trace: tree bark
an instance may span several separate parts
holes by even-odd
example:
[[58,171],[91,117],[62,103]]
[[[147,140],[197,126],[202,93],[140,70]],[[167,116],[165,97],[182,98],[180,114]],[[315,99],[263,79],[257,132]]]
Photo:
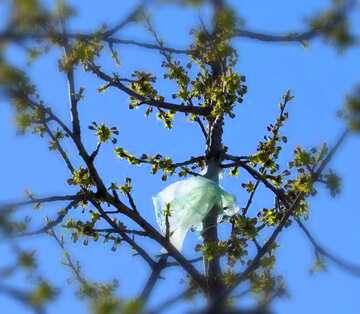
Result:
[[[205,177],[219,184],[219,176],[221,169],[220,165],[222,160],[223,152],[222,138],[223,130],[223,116],[220,116],[210,121],[209,120],[207,151],[207,170]],[[225,289],[225,288],[222,278],[222,271],[220,261],[220,257],[215,255],[210,257],[210,259],[204,256],[204,269],[208,291],[207,290],[207,295],[209,303],[216,298],[219,293]],[[203,242],[205,246],[216,246],[219,240],[218,233],[218,225],[217,227],[218,214],[221,209],[218,205],[213,207],[203,222]],[[214,12],[213,33],[215,36],[218,31],[215,19],[215,15],[217,11],[224,9],[224,5],[223,0],[212,0],[212,4]],[[222,60],[218,62],[211,64],[213,80],[215,82],[224,69],[221,64]],[[216,308],[211,308],[211,314],[221,314],[224,310],[224,303],[216,305]]]

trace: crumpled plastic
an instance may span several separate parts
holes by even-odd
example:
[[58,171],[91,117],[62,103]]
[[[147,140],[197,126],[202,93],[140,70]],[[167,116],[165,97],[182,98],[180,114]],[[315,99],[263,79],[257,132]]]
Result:
[[[214,206],[219,207],[218,222],[221,222],[225,216],[233,216],[240,210],[236,204],[236,198],[222,189],[216,182],[201,176],[196,176],[190,178],[175,182],[164,189],[157,195],[153,197],[153,202],[155,210],[156,219],[162,233],[165,235],[167,230],[167,220],[169,225],[170,241],[180,252],[187,233],[190,229],[194,229],[201,233],[202,229],[202,223],[204,219]],[[165,213],[168,207],[171,215],[166,217]]]

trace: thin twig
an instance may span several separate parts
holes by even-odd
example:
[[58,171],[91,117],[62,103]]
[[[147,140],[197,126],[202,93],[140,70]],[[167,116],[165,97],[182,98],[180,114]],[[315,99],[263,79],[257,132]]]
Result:
[[243,210],[243,214],[245,217],[252,203],[252,201],[259,185],[260,184],[260,180],[257,180],[257,181],[251,193],[247,203],[244,209]]
[[47,123],[44,123],[44,126],[46,131],[52,140],[53,141],[55,142],[58,150],[61,156],[62,157],[71,173],[73,173],[75,169],[74,168],[70,160],[65,151],[61,145],[59,141],[54,135],[50,129]]

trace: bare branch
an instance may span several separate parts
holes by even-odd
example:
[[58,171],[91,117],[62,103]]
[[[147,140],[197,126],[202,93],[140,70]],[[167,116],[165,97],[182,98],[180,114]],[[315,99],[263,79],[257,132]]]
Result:
[[[128,234],[143,236],[147,237],[148,235],[146,232],[137,230],[133,230],[125,228],[122,231]],[[102,232],[109,234],[114,233],[119,233],[118,227],[117,229],[113,228],[103,228],[101,229],[92,229],[92,231],[97,232],[103,233]],[[108,213],[104,211],[106,214]]]
[[119,233],[124,241],[128,243],[148,264],[152,269],[155,267],[155,263],[148,253],[140,246],[138,245],[134,239],[129,237],[126,233],[127,232],[119,231]]
[[234,36],[239,37],[253,39],[266,42],[298,42],[303,43],[307,41],[311,40],[319,36],[322,32],[327,31],[327,32],[332,30],[338,26],[355,5],[357,1],[351,0],[346,0],[341,6],[334,11],[334,19],[330,20],[326,25],[319,29],[311,28],[307,30],[298,32],[289,32],[286,34],[278,35],[272,34],[268,34],[242,29],[236,30]]
[[196,117],[195,120],[198,125],[199,125],[203,135],[204,135],[204,137],[207,143],[208,139],[208,135],[205,127],[203,123],[199,117]]
[[356,265],[355,265],[336,256],[330,253],[321,246],[315,239],[310,232],[302,222],[298,219],[296,219],[297,224],[298,224],[301,229],[305,234],[311,243],[314,247],[316,252],[325,257],[331,261],[340,268],[345,271],[355,276],[360,277],[360,266]]
[[112,36],[120,30],[122,29],[129,24],[135,21],[139,14],[144,10],[145,5],[146,1],[147,0],[143,1],[133,9],[127,17],[119,22],[119,23],[109,30],[103,33],[102,36],[103,40],[105,40]]
[[36,198],[32,197],[28,200],[23,201],[4,204],[0,206],[0,210],[3,210],[7,208],[15,208],[28,205],[35,204],[39,204],[52,202],[71,201],[78,201],[82,199],[83,199],[83,195],[79,194],[74,195],[54,196],[42,198]]
[[[201,257],[197,257],[199,258],[196,258],[188,260],[189,263],[196,263],[201,261],[204,259]],[[167,267],[180,266],[177,262],[168,262],[166,266]]]
[[70,209],[76,205],[78,201],[72,201],[64,208],[59,212],[58,217],[54,220],[49,220],[47,224],[43,227],[35,231],[30,232],[26,232],[16,236],[19,237],[29,236],[38,235],[46,233],[47,233],[62,222],[68,213],[69,213]]
[[240,37],[258,40],[260,41],[271,42],[298,42],[302,43],[306,41],[310,40],[316,37],[320,32],[317,30],[312,29],[301,33],[293,32],[283,35],[278,35],[261,33],[242,29],[240,29],[235,31],[235,35],[236,37]]
[[[81,135],[81,131],[79,118],[78,111],[78,98],[76,94],[75,85],[74,70],[72,66],[71,66],[67,72],[66,75],[67,75],[69,94],[70,107],[73,133],[74,138],[78,141],[80,141]],[[64,23],[62,23],[63,32],[65,40],[63,41],[64,45],[64,49],[66,57],[70,57],[69,56],[71,52],[71,46],[67,39],[66,34]]]
[[[25,41],[30,40],[57,40],[61,42],[67,39],[90,40],[94,38],[95,34],[89,33],[90,34],[80,33],[66,33],[66,39],[62,33],[52,32],[47,33],[45,32],[41,33],[25,32],[15,32],[11,30],[9,30],[0,33],[0,43],[12,41],[16,43]],[[130,39],[122,39],[114,37],[108,37],[100,40],[102,40],[110,45],[118,44],[123,45],[134,46],[147,49],[160,51],[161,50],[172,53],[186,55],[191,55],[192,51],[188,49],[181,49],[169,47],[160,46],[156,44],[142,42]]]
[[244,209],[243,210],[243,215],[245,216],[247,213],[252,203],[252,201],[259,185],[260,184],[260,180],[257,180],[257,181],[251,193],[247,203]]
[[135,40],[127,39],[112,38],[108,38],[106,41],[110,43],[115,44],[130,45],[148,49],[153,50],[165,51],[171,53],[187,55],[191,55],[192,51],[188,49],[181,49],[168,47],[164,46],[160,46],[156,44],[147,43],[141,42]]
[[152,272],[147,282],[146,283],[144,288],[141,294],[140,299],[141,299],[143,304],[145,304],[149,298],[151,293],[155,287],[157,282],[160,278],[161,273],[164,268],[166,267],[167,261],[168,256],[166,255],[162,255],[159,260],[154,267]]
[[36,102],[32,99],[28,97],[27,96],[27,100],[29,104],[32,108],[39,108],[49,115],[50,120],[52,120],[56,122],[61,128],[69,137],[73,138],[73,134],[71,130],[68,127],[57,115],[52,112],[51,108],[47,107],[45,107],[42,103],[38,103]]
[[52,131],[50,129],[47,123],[44,123],[44,126],[46,131],[52,140],[53,141],[56,143],[58,151],[66,164],[71,173],[75,172],[74,171],[74,168],[69,158],[64,150],[61,145],[59,141],[54,135]]
[[98,142],[95,149],[91,154],[90,156],[90,160],[93,162],[98,154],[101,147],[101,142]]
[[183,291],[160,304],[153,309],[146,313],[149,314],[159,314],[168,308],[172,306],[181,301],[189,295],[191,294],[192,290],[193,289],[187,289]]
[[133,210],[133,211],[137,212],[138,211],[134,200],[130,192],[126,192],[126,195],[129,201],[130,205]]

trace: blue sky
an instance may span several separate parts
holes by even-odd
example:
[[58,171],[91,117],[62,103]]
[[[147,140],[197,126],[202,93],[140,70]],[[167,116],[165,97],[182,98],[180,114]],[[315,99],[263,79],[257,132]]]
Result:
[[[249,154],[255,151],[257,143],[266,132],[266,125],[275,119],[280,98],[287,89],[292,89],[295,99],[289,108],[290,119],[284,131],[290,142],[282,155],[282,164],[286,165],[296,144],[308,148],[328,141],[331,145],[345,125],[336,117],[336,111],[341,108],[346,95],[359,80],[358,70],[360,66],[359,47],[340,54],[320,40],[313,41],[306,49],[297,44],[270,44],[238,39],[233,43],[239,54],[238,71],[247,77],[248,93],[243,104],[236,111],[236,119],[226,121],[224,141],[232,154]],[[96,139],[86,128],[91,121],[105,122],[120,129],[119,145],[136,154],[159,152],[179,162],[191,156],[202,154],[204,150],[202,135],[197,126],[186,121],[185,116],[177,115],[174,130],[166,130],[155,117],[145,118],[142,109],[131,111],[127,109],[128,97],[112,89],[100,95],[95,91],[102,83],[89,74],[77,71],[78,86],[86,86],[86,100],[79,105],[86,145],[89,150],[96,144]],[[313,249],[296,226],[280,235],[277,272],[284,275],[291,297],[274,303],[274,312],[280,314],[320,313],[335,314],[357,314],[360,306],[358,295],[360,284],[359,279],[346,274],[329,264],[328,272],[310,276],[308,272],[313,262]],[[29,189],[38,195],[65,194],[72,190],[64,183],[69,175],[60,157],[48,150],[46,141],[30,136],[18,137],[12,123],[12,113],[8,105],[1,99],[0,114],[1,135],[0,144],[3,149],[0,165],[3,182],[0,194],[0,201],[22,198],[24,190]],[[334,200],[324,191],[311,200],[311,214],[307,224],[319,241],[331,251],[360,264],[359,242],[360,238],[358,194],[360,169],[357,165],[360,150],[358,137],[352,136],[330,165],[343,177],[343,193]],[[68,247],[74,257],[81,262],[85,274],[92,280],[120,279],[119,295],[126,297],[136,296],[149,271],[139,258],[129,256],[128,246],[111,253],[111,246],[91,243],[86,247],[68,242]],[[308,3],[298,0],[291,1],[279,0],[268,2],[256,0],[234,1],[233,5],[239,15],[247,20],[247,25],[253,29],[278,32],[302,29],[306,17],[329,4],[324,0]],[[155,224],[151,197],[167,185],[157,176],[150,176],[148,167],[130,167],[123,161],[116,159],[111,144],[104,146],[96,165],[107,182],[122,182],[127,175],[133,178],[135,199],[144,216]],[[86,306],[72,295],[77,285],[66,283],[71,274],[61,264],[62,254],[53,241],[44,237],[20,240],[22,246],[36,249],[41,271],[58,286],[63,288],[59,300],[48,309],[50,314],[66,312],[87,313]],[[40,61],[27,68],[45,101],[53,106],[55,111],[68,122],[69,118],[65,78],[57,72],[58,51],[52,51]],[[199,15],[207,16],[210,12],[185,9],[178,6],[152,7],[154,23],[160,35],[169,46],[184,47],[189,43],[188,31],[198,23]],[[101,23],[112,25],[135,5],[137,1],[127,1],[121,5],[115,0],[100,2],[80,0],[75,2],[79,14],[70,24],[74,29],[91,30]],[[118,71],[126,77],[135,69],[159,73],[160,60],[157,53],[121,45],[118,49],[122,66],[116,69],[108,56],[99,61],[108,71]],[[153,305],[167,296],[173,295],[180,289],[183,272],[166,272],[167,282],[161,283],[154,292]],[[241,172],[238,178],[224,178],[223,185],[227,190],[237,195],[241,207],[246,201],[239,185],[247,179]],[[0,312],[13,313],[27,313],[26,309],[0,295]],[[133,27],[118,35],[124,38],[152,41],[151,37],[142,28]],[[44,215],[54,216],[59,207],[49,206],[35,213],[34,227],[42,223]],[[262,189],[253,209],[270,203],[272,198]],[[194,256],[193,247],[198,238],[193,234],[186,239],[185,254]],[[22,52],[15,48],[10,55],[14,63],[25,66]],[[172,86],[159,80],[158,87],[164,95],[170,95]],[[359,34],[360,28],[359,13],[353,12],[352,21]],[[2,255],[6,261],[8,254],[6,248],[1,245]],[[13,279],[13,285],[22,284],[23,277]],[[182,305],[167,313],[181,313]],[[150,243],[145,244],[156,253],[158,249]],[[0,9],[0,17],[6,16],[4,11]]]

